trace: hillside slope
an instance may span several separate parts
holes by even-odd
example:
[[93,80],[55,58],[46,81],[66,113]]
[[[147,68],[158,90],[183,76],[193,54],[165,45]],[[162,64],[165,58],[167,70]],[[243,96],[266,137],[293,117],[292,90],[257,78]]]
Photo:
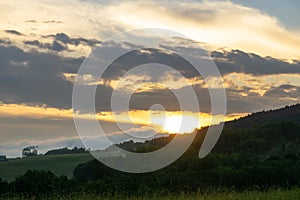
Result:
[[11,181],[17,176],[25,173],[29,169],[33,170],[37,170],[42,169],[52,171],[56,175],[60,176],[61,175],[65,175],[71,178],[74,169],[79,163],[83,163],[93,159],[93,157],[88,153],[84,153],[80,154],[74,154],[58,155],[54,155],[31,157],[16,159],[12,159],[5,162],[0,162],[0,177],[5,180]]
[[[118,190],[124,190],[124,192],[133,192],[139,189],[149,191],[163,189],[172,192],[180,191],[195,192],[205,188],[228,188],[245,189],[258,188],[262,189],[274,187],[300,187],[300,136],[299,105],[294,105],[282,109],[257,113],[247,117],[231,122],[225,124],[222,134],[213,150],[203,159],[198,159],[198,153],[204,138],[206,134],[207,128],[199,130],[194,141],[188,150],[176,161],[170,165],[160,170],[145,174],[129,174],[120,172],[109,168],[95,160],[79,165],[75,168],[74,175],[75,179],[82,181],[90,181],[94,182],[101,181],[101,186],[99,190],[105,190],[113,185]],[[131,151],[138,152],[149,152],[165,145],[173,138],[171,136],[163,139],[156,139],[144,143],[139,143],[127,142],[119,146]],[[110,158],[112,163],[116,158]],[[133,187],[123,187],[130,185]]]

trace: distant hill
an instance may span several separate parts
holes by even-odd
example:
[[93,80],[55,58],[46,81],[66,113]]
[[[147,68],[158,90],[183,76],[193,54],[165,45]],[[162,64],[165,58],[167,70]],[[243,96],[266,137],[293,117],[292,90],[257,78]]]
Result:
[[45,155],[50,155],[65,154],[71,154],[84,153],[88,153],[88,152],[85,148],[81,148],[75,147],[73,149],[69,149],[67,147],[59,149],[51,150],[45,153]]

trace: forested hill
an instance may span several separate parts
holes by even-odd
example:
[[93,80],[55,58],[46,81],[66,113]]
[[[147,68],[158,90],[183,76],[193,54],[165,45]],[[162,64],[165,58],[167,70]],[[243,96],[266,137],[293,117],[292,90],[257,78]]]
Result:
[[[300,185],[300,122],[299,118],[300,110],[300,104],[280,109],[256,113],[238,120],[226,123],[219,139],[212,151],[203,159],[198,159],[198,153],[207,131],[207,127],[199,130],[193,143],[180,159],[165,168],[155,172],[141,175],[135,175],[119,172],[111,169],[105,166],[96,160],[86,163],[78,165],[74,171],[74,178],[83,181],[101,181],[101,189],[113,185],[118,188],[123,188],[119,183],[125,183],[122,185],[129,185],[134,183],[135,187],[124,188],[124,192],[134,193],[140,187],[149,191],[166,190],[173,192],[176,191],[198,191],[199,189],[215,187],[246,188],[292,187]],[[138,143],[128,142],[118,145],[127,150],[138,152],[148,152],[159,148],[167,144],[171,140],[173,136],[165,138],[159,138],[143,143]],[[185,137],[185,135],[180,135],[180,137]]]
[[259,123],[265,123],[283,121],[288,121],[299,122],[300,120],[300,104],[295,104],[297,105],[285,106],[284,108],[280,108],[275,110],[263,111],[255,113],[253,113],[247,116],[237,120],[225,123],[227,127],[243,128],[247,127],[252,126]]
[[[256,152],[261,154],[268,150],[270,151],[274,148],[283,148],[283,146],[294,146],[300,144],[300,120],[300,104],[297,104],[274,110],[264,111],[251,114],[243,118],[225,123],[223,131],[217,144],[213,151],[218,152],[222,151],[225,152]],[[141,152],[152,151],[160,148],[170,142],[174,136],[173,134],[168,137],[157,138],[143,143],[135,143],[131,141],[118,145],[125,150]],[[207,131],[207,127],[200,129],[191,148],[198,151]]]
[[299,153],[300,137],[300,104],[289,106],[276,110],[264,111],[252,114],[241,119],[225,123],[225,125],[221,136],[213,152],[242,153],[252,153],[262,157],[283,156],[284,154],[289,152],[293,154]]

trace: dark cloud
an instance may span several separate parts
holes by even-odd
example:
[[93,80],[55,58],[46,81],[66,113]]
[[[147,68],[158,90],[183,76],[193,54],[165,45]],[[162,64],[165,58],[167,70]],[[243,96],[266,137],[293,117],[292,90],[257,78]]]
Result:
[[[162,105],[166,110],[171,111],[176,111],[181,110],[180,104],[175,94],[180,94],[184,97],[182,102],[181,100],[181,104],[188,105],[190,111],[195,111],[196,109],[192,103],[190,94],[185,94],[188,92],[184,86],[183,88],[170,90],[171,89],[160,89],[152,91],[148,91],[136,93],[132,96],[130,100],[130,105],[129,103],[131,109],[142,109],[140,110],[150,109],[151,105],[157,104]],[[199,107],[201,112],[211,112],[211,105],[209,93],[207,89],[195,86],[193,88],[199,103]]]
[[43,44],[41,43],[37,40],[34,40],[30,41],[24,41],[25,44],[35,46],[42,48]]
[[65,51],[69,51],[68,47],[66,46],[69,44],[77,46],[80,44],[83,44],[92,47],[98,44],[101,44],[101,41],[94,39],[76,38],[72,38],[67,35],[68,34],[62,33],[58,33],[54,35],[43,36],[44,38],[48,38],[53,40],[53,41],[49,43],[50,42],[44,43],[37,40],[30,40],[24,41],[24,44],[38,47],[42,49],[45,49],[54,51],[58,52]]
[[42,43],[37,40],[34,40],[30,41],[24,41],[24,44],[32,46],[34,46],[38,47],[42,49],[46,49],[59,52],[61,51],[65,51],[68,50],[67,46],[66,46],[63,44],[57,41],[53,41],[52,43]]
[[79,45],[81,43],[82,43],[89,46],[94,46],[98,44],[101,44],[101,41],[96,39],[77,38],[73,38],[68,36],[67,34],[63,33],[58,33],[54,35],[49,35],[44,37],[50,38],[54,38],[55,41],[57,41],[61,42],[65,44]]
[[[147,49],[135,50],[130,52],[117,58],[114,62],[109,65],[108,69],[104,72],[103,78],[108,79],[115,79],[121,76],[129,70],[137,66],[149,63],[156,63],[164,65],[169,66],[181,73],[188,78],[197,77],[200,75],[195,68],[186,60],[180,56],[176,54],[172,53],[166,53],[165,51],[157,49],[149,49],[145,48]],[[117,53],[121,47],[115,46],[106,47],[106,53],[114,55],[116,51]],[[154,69],[149,69],[148,73],[151,73],[154,78],[159,76],[162,74],[152,74],[156,72]],[[96,52],[95,56],[99,56]],[[157,72],[160,73],[160,71]]]
[[300,87],[295,86],[291,85],[282,85],[280,86],[271,88],[271,89],[267,91],[264,95],[264,97],[277,98],[275,99],[284,98],[291,98],[300,99]]
[[[257,93],[249,91],[252,89],[249,87],[243,87],[239,89],[232,89],[230,88],[226,89],[227,97],[227,105],[228,113],[247,112],[255,112],[263,110],[267,110],[271,108],[277,108],[282,107],[286,105],[298,103],[300,98],[300,88],[296,86],[288,85],[282,85],[277,87],[273,87],[267,91],[262,96]],[[248,94],[244,96],[240,94]]]
[[[52,107],[67,108],[71,108],[72,83],[64,79],[62,73],[76,73],[83,59],[71,58],[66,58],[51,54],[35,52],[26,52],[16,47],[11,46],[7,47],[0,46],[0,72],[1,70],[0,79],[0,101],[7,103],[45,104]],[[16,66],[11,63],[25,63],[28,65],[20,66]]]
[[[64,22],[61,21],[53,20],[50,20],[46,21],[42,21],[42,23],[51,24],[59,24]],[[34,20],[27,20],[24,22],[29,23],[38,23],[38,21]]]
[[0,39],[0,45],[4,45],[2,44],[7,45],[11,45],[11,42],[9,41]]
[[[0,46],[0,67],[1,71],[0,78],[0,101],[8,103],[45,104],[52,107],[67,108],[71,108],[73,83],[63,78],[63,73],[69,73],[76,74],[83,59],[84,58],[67,58],[51,54],[35,52],[26,52],[16,47],[8,47]],[[254,54],[250,54],[236,50],[229,52],[213,52],[212,56],[215,60],[222,74],[237,72],[257,75],[288,73],[300,73],[300,67],[298,62],[292,64],[272,58],[264,58]],[[290,88],[295,86],[282,85],[282,86],[272,88],[262,96],[252,90],[251,86],[239,88],[227,88],[228,109],[229,113],[238,112],[249,112],[281,106],[296,102],[290,98],[299,98],[299,88]],[[115,80],[134,67],[146,63],[160,63],[171,67],[180,72],[187,78],[201,78],[198,72],[186,61],[176,54],[167,53],[161,50],[153,49],[143,49],[146,51],[133,51],[126,55],[121,56],[110,65],[103,77],[106,81]],[[139,92],[133,95],[130,102],[130,109],[147,109],[154,104],[161,104],[168,110],[174,110],[178,109],[178,103],[174,94],[167,89],[154,89],[150,91]],[[64,44],[72,43],[77,44],[75,39],[62,33],[51,36],[55,38],[54,42],[45,46],[38,41],[26,41],[25,44],[58,51],[66,50]],[[111,106],[111,96],[113,89],[108,85],[102,85],[97,87],[96,100],[96,107],[97,111],[109,111]],[[200,110],[206,112],[210,112],[210,98],[208,90],[198,85],[193,85],[200,103]],[[106,48],[108,54],[117,52],[122,48],[135,48],[130,44],[126,44],[127,47],[123,47],[116,43],[112,43],[106,46],[104,45],[100,48]],[[196,57],[201,50],[194,48],[188,48],[176,47],[192,56]],[[159,77],[165,76],[152,69],[142,73],[149,73],[157,82]],[[91,72],[96,71],[98,67],[106,67],[99,65],[94,68]],[[177,92],[184,92],[182,88],[177,90]],[[189,100],[189,96],[185,94],[187,101]],[[15,63],[21,63],[18,67]],[[121,96],[119,101],[124,100]]]
[[24,22],[29,23],[39,23],[35,20],[27,20]]
[[251,53],[246,53],[239,50],[233,50],[231,51],[222,51],[224,52],[217,51],[211,52],[211,56],[214,60],[222,74],[225,74],[235,72],[239,72],[248,74],[261,75],[271,74],[292,73],[300,73],[300,62],[289,63],[282,60],[277,59],[270,57],[262,57],[258,55]]
[[[204,50],[199,48],[181,47],[183,46],[177,47],[165,46],[161,45],[162,49],[145,49],[135,50],[119,57],[113,62],[105,72],[103,77],[107,79],[114,79],[119,77],[129,70],[136,66],[146,63],[158,63],[172,67],[186,77],[189,78],[199,77],[199,74],[189,62],[177,54],[164,51],[164,49],[182,53],[183,55],[187,55],[196,59],[201,55],[205,54]],[[298,61],[291,63],[281,60],[269,57],[262,57],[252,53],[248,53],[237,50],[233,50],[231,51],[215,51],[211,53],[212,62],[214,61],[222,75],[223,75],[235,72],[243,74],[251,74],[256,76],[278,74],[300,74],[300,62]],[[105,53],[113,55],[120,51],[120,48],[125,48],[118,44],[111,42],[106,46],[102,45],[99,49],[105,48]],[[131,49],[140,48],[140,46],[126,43],[130,50]],[[94,56],[100,57],[95,51]],[[197,63],[201,64],[201,57]],[[100,49],[99,54],[103,53]]]
[[162,90],[157,90],[144,92],[138,93],[133,94],[130,100],[130,104],[129,104],[131,109],[136,109],[141,110],[150,109],[151,106],[157,104],[162,105],[165,109],[169,111],[173,111],[180,110],[180,107],[175,95],[168,89],[160,89]]
[[[290,64],[286,62],[272,58],[263,58],[257,55],[238,51],[219,53],[219,57],[216,59],[217,66],[223,75],[234,72],[240,72],[241,74],[249,74],[262,75],[269,74],[292,73],[300,73],[300,67],[298,63]],[[116,59],[105,72],[103,77],[108,80],[115,79],[120,77],[129,70],[136,66],[146,63],[160,63],[171,67],[180,72],[187,78],[196,78],[201,79],[201,77],[191,64],[177,55],[168,53],[155,49],[142,49],[146,51],[133,51]],[[232,88],[227,88],[227,104],[229,113],[242,112],[249,112],[283,106],[292,102],[289,98],[291,93],[283,92],[281,97],[286,97],[279,101],[278,97],[273,97],[268,94],[264,96],[252,91],[254,89],[250,87],[243,87],[238,89]],[[173,93],[166,89],[156,89],[156,90],[138,93],[132,96],[130,104],[130,109],[147,109],[154,104],[161,104],[168,110],[174,110],[178,109],[178,103]],[[204,112],[211,112],[210,96],[208,90],[199,86],[195,86],[194,89],[200,103],[200,110]],[[176,47],[176,52],[180,52],[196,58],[203,54],[203,50],[196,48]],[[123,48],[118,44],[110,43],[106,50],[108,54],[118,52],[118,48]],[[163,74],[155,73],[155,69],[151,69],[147,72],[153,77],[161,77]],[[177,92],[182,92],[184,89],[177,89]],[[299,90],[294,93],[299,96]],[[127,45],[127,46],[135,48],[135,46]],[[164,47],[170,49],[175,47],[168,47]],[[187,101],[189,97],[187,93]]]
[[12,34],[20,36],[23,35],[23,34],[15,30],[5,30],[6,33]]
[[[70,109],[72,106],[72,97],[73,83],[65,79],[63,75],[65,73],[76,74],[84,58],[72,58],[62,57],[58,55],[36,52],[25,52],[17,47],[11,46],[8,47],[0,46],[0,86],[0,100],[4,103],[12,103],[21,104],[23,103],[33,105],[45,105],[49,107],[53,107]],[[108,110],[110,107],[110,99],[112,91],[111,87],[102,85],[97,87],[96,104],[96,108],[99,110]],[[20,63],[19,67],[14,63]],[[82,86],[86,88],[91,86]],[[25,62],[24,66],[20,65]]]
[[63,23],[62,21],[52,20],[48,21],[43,21],[43,23],[51,24],[56,23],[56,24]]

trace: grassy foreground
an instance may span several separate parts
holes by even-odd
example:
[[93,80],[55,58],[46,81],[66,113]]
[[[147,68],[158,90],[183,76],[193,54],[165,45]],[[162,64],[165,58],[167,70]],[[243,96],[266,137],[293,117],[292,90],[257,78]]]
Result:
[[82,153],[80,154],[70,154],[52,155],[32,157],[13,159],[9,160],[6,162],[0,162],[0,177],[5,180],[10,181],[14,180],[16,176],[24,174],[28,169],[34,170],[38,170],[42,169],[48,171],[48,170],[52,172],[57,176],[64,175],[71,177],[74,169],[79,163],[84,163],[94,158],[88,153]]
[[[44,199],[49,199],[72,200],[114,200],[112,199],[121,200],[295,200],[299,199],[300,195],[300,189],[284,190],[271,190],[263,192],[261,191],[252,191],[234,192],[235,191],[228,192],[212,192],[203,194],[197,193],[199,194],[188,194],[176,195],[172,194],[168,195],[160,195],[149,197],[126,197],[122,196],[108,197],[97,196],[92,194],[76,194],[66,197],[47,197]],[[27,198],[18,197],[13,198],[5,198],[7,199],[18,200],[22,200]]]

